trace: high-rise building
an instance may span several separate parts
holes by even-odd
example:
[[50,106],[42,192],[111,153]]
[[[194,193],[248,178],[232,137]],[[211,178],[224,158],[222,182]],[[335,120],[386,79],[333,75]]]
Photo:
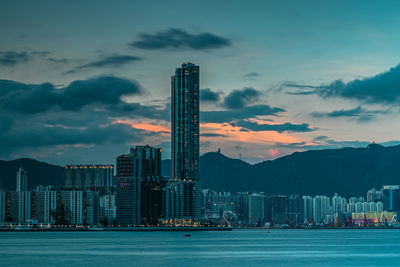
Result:
[[285,224],[289,222],[288,213],[288,209],[289,199],[287,196],[283,195],[275,195],[267,197],[268,201],[267,208],[267,212],[266,217],[275,224]]
[[35,207],[34,211],[35,218],[38,222],[39,223],[43,223],[47,224],[50,223],[54,223],[53,217],[52,215],[54,211],[55,213],[57,206],[57,191],[53,191],[49,190],[51,188],[40,187],[38,186],[34,192],[34,201]]
[[314,222],[318,224],[323,223],[326,221],[325,218],[328,213],[330,213],[330,198],[326,196],[315,196],[313,200],[313,218]]
[[0,223],[5,222],[7,213],[6,210],[7,206],[6,204],[7,196],[7,192],[1,189],[0,190]]
[[148,146],[137,146],[131,149],[130,154],[119,156],[117,159],[117,219],[120,224],[125,225],[135,225],[146,224],[153,225],[157,224],[162,215],[163,207],[163,196],[164,184],[161,178],[161,149]]
[[304,221],[304,208],[303,201],[302,197],[301,197],[297,195],[291,195],[290,197],[289,195],[288,208],[288,213],[289,225],[298,225],[303,223]]
[[113,181],[114,175],[114,165],[69,165],[65,166],[65,187],[67,188],[80,190],[84,189],[88,190],[103,187],[113,187],[114,183]]
[[264,224],[265,220],[265,196],[262,194],[256,193],[252,193],[254,194],[249,195],[248,200],[249,205],[248,212],[249,210],[248,216],[248,220],[250,225],[255,226],[261,226]]
[[12,191],[14,192],[10,192],[10,215],[11,219],[13,222],[17,222],[24,223],[32,219],[31,217],[32,205],[31,207],[32,192],[30,191],[17,191],[19,192]]
[[303,196],[303,206],[304,222],[309,222],[313,220],[313,198],[310,196]]
[[100,215],[101,221],[108,224],[112,224],[116,219],[117,218],[116,195],[114,194],[106,194],[100,197]]
[[400,186],[398,185],[387,185],[383,186],[383,197],[384,203],[383,201],[385,211],[389,211],[400,212]]
[[[183,63],[180,68],[176,68],[175,73],[171,78],[171,146],[172,150],[171,161],[171,184],[168,186],[169,190],[167,203],[175,206],[166,209],[169,213],[165,214],[167,218],[188,219],[199,219],[201,215],[201,208],[200,203],[201,189],[199,181],[199,77],[199,67],[191,63]],[[173,195],[176,191],[177,195]]]
[[28,173],[24,168],[20,167],[17,172],[16,181],[16,191],[19,192],[23,191],[27,191],[27,179]]

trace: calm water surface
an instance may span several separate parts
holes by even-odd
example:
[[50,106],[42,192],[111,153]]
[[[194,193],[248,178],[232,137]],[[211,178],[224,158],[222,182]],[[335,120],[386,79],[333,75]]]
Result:
[[192,232],[190,237],[185,237],[183,232],[43,232],[0,232],[0,266],[155,266],[159,265],[166,266],[400,266],[400,230],[272,230],[270,234],[259,230],[235,230],[231,232]]

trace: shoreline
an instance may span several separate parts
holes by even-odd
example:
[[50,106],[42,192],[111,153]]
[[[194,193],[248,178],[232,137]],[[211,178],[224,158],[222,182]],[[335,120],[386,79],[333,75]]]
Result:
[[175,232],[186,232],[188,231],[192,232],[197,231],[232,231],[232,228],[228,227],[105,227],[103,228],[4,228],[0,229],[0,232],[115,232]]

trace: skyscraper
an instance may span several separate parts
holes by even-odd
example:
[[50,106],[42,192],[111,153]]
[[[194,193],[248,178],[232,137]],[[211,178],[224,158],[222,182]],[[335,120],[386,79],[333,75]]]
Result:
[[161,149],[148,146],[137,146],[131,149],[130,154],[122,155],[117,158],[117,219],[120,224],[124,225],[157,224],[162,214],[162,199],[161,164]]
[[172,133],[171,143],[172,147],[171,178],[176,180],[199,181],[199,91],[199,67],[191,63],[183,63],[181,68],[176,68],[175,75],[171,77],[171,111]]
[[191,63],[183,63],[180,68],[176,68],[175,73],[171,78],[171,144],[172,148],[171,163],[171,180],[168,187],[167,194],[167,198],[166,217],[178,219],[199,219],[201,215],[200,199],[201,193],[201,189],[199,181],[199,67]]
[[24,168],[20,167],[17,172],[16,181],[16,191],[19,192],[23,191],[27,191],[27,179],[28,173]]

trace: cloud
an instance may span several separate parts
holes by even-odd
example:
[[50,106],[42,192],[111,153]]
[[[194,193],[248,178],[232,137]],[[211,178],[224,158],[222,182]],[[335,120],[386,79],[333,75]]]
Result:
[[36,85],[31,84],[27,84],[6,80],[0,80],[0,109],[12,110],[27,114],[33,114],[47,111],[52,108],[56,107],[62,110],[79,110],[85,106],[96,103],[102,105],[113,105],[123,107],[129,105],[121,100],[121,96],[142,94],[142,90],[136,82],[111,76],[102,76],[94,78],[74,81],[65,87],[58,89],[53,85],[49,83],[45,83]]
[[147,135],[155,134],[149,132],[137,129],[124,125],[107,125],[103,126],[97,125],[89,124],[84,127],[68,127],[61,125],[35,125],[38,126],[26,129],[18,129],[0,138],[0,145],[3,149],[12,148],[17,148],[21,147],[25,148],[42,147],[60,145],[76,145],[80,144],[89,145],[95,145],[109,143],[123,143],[127,141],[140,141]]
[[283,132],[308,132],[316,130],[315,128],[311,128],[309,124],[306,123],[300,124],[285,123],[281,124],[257,124],[259,123],[243,120],[235,123],[232,123],[232,125],[242,127],[248,130],[255,131],[275,131],[280,133]]
[[237,109],[230,110],[212,111],[202,111],[200,118],[202,122],[211,123],[221,123],[242,120],[250,118],[254,118],[258,116],[277,116],[281,113],[286,111],[284,109],[277,107],[272,107],[268,105],[252,105],[254,106],[249,106]]
[[257,78],[261,75],[259,73],[255,72],[251,72],[246,74],[243,76],[246,78],[254,79],[252,78]]
[[7,51],[0,51],[0,66],[13,66],[17,64],[24,63],[28,62],[31,58],[29,54],[30,53],[25,52]]
[[30,53],[33,55],[36,55],[42,57],[46,57],[50,55],[51,54],[53,53],[49,51],[34,51]]
[[385,114],[390,113],[390,110],[367,110],[359,106],[353,109],[349,109],[345,110],[345,109],[330,111],[332,112],[315,112],[311,113],[312,116],[317,118],[324,117],[332,118],[343,117],[355,117],[360,122],[366,122],[370,121],[374,119],[376,114]]
[[112,55],[114,56],[109,56],[97,61],[95,61],[82,65],[78,66],[75,68],[65,73],[66,74],[75,73],[76,71],[88,68],[94,68],[115,67],[120,67],[122,66],[133,62],[143,60],[141,59],[143,58],[134,56],[126,55]]
[[[346,83],[341,80],[337,80],[327,85],[314,86],[312,85],[305,85],[293,83],[282,85],[285,87],[289,87],[298,88],[300,91],[290,92],[290,94],[316,94],[324,98],[328,98],[337,97],[357,100],[362,102],[371,103],[379,103],[388,104],[386,103],[398,104],[400,95],[400,65],[399,65],[385,72],[376,75],[368,78],[360,79],[356,79]],[[307,91],[303,91],[305,88]]]
[[204,50],[215,49],[225,47],[231,45],[231,41],[225,38],[206,32],[197,34],[193,34],[189,33],[184,30],[175,28],[171,28],[165,31],[160,31],[154,34],[150,34],[144,33],[140,34],[138,41],[133,42],[129,44],[132,47],[141,49],[152,50],[157,50],[171,48],[179,48],[197,50]]
[[48,61],[55,63],[67,63],[68,61],[68,59],[64,58],[47,58]]
[[225,137],[227,136],[223,134],[213,133],[201,133],[200,135],[204,137]]
[[262,94],[261,92],[253,88],[244,88],[241,90],[236,90],[232,91],[229,95],[225,97],[224,102],[224,106],[230,109],[235,109],[242,108],[251,104],[255,103]]
[[206,102],[219,102],[220,98],[220,94],[219,92],[215,92],[210,89],[210,88],[200,89],[200,101],[205,103]]

